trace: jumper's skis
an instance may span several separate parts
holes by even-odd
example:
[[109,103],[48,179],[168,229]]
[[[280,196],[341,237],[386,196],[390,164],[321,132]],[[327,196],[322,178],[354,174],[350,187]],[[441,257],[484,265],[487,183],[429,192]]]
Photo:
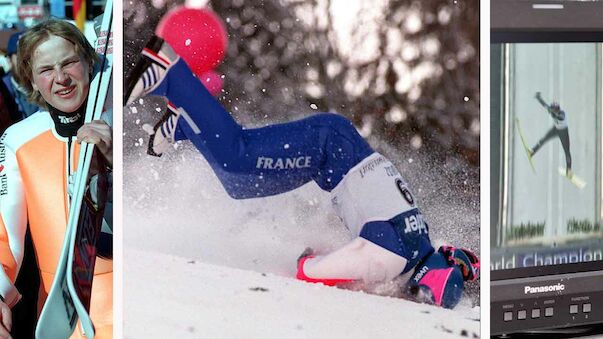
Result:
[[[87,186],[89,169],[93,151],[93,144],[82,143],[78,159],[78,164],[70,203],[69,214],[66,232],[53,283],[50,292],[42,310],[36,329],[36,338],[69,338],[75,329],[79,317],[82,331],[87,338],[94,338],[94,328],[89,316],[90,293],[96,256],[96,240],[99,232],[98,223],[90,220],[90,202],[84,197]],[[107,0],[101,25],[94,47],[101,56],[100,68],[90,85],[86,112],[85,123],[100,119],[104,106],[112,74],[112,0]]]
[[[72,221],[74,225],[70,241],[67,271],[67,280],[70,293],[73,298],[74,304],[79,317],[83,333],[89,338],[94,337],[94,328],[89,314],[92,283],[96,258],[96,243],[100,233],[107,189],[106,174],[103,170],[105,166],[99,161],[99,174],[96,207],[89,194],[85,194],[89,169],[93,154],[94,144],[85,144],[81,147],[78,165],[79,181],[76,176],[76,183],[81,189],[74,197],[76,213]],[[112,15],[110,15],[106,24],[104,16],[95,47],[98,53],[104,54],[106,66],[101,70],[103,74],[100,78],[98,88],[90,86],[96,89],[95,103],[88,102],[85,124],[100,119],[106,100],[112,74]],[[112,2],[108,1],[105,11],[112,11]],[[99,152],[96,159],[103,157]]]
[[523,135],[519,120],[516,116],[515,121],[515,125],[517,129],[521,141],[524,149],[528,158],[529,162],[533,172],[536,173],[532,157],[531,151],[527,144]]
[[573,184],[580,189],[582,189],[586,186],[586,182],[583,179],[572,173],[569,176],[566,169],[562,167],[558,167],[558,171],[560,175],[566,178]]

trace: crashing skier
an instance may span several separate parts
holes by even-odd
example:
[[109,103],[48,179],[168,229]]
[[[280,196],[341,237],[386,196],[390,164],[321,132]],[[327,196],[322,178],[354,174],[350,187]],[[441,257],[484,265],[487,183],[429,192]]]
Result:
[[329,113],[317,114],[301,120],[251,129],[246,129],[239,125],[193,74],[187,65],[167,43],[153,36],[126,82],[125,100],[128,104],[140,96],[151,95],[167,97],[169,110],[154,126],[149,143],[149,154],[160,155],[169,149],[175,141],[189,140],[207,160],[227,192],[234,200],[269,196],[288,192],[312,180],[322,189],[331,193],[334,208],[355,238],[345,246],[331,253],[318,255],[308,248],[299,258],[296,277],[304,281],[335,285],[353,282],[372,283],[385,282],[407,273],[408,281],[406,289],[412,297],[451,309],[460,301],[465,282],[477,279],[479,272],[479,259],[469,250],[443,246],[436,251],[431,244],[428,227],[406,182],[392,163],[382,155],[374,151],[358,133],[350,121],[339,115]]

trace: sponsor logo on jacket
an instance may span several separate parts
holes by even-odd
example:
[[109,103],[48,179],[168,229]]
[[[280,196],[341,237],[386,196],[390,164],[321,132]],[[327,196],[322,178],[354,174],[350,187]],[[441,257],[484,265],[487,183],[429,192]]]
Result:
[[429,270],[429,267],[426,265],[424,265],[417,273],[414,278],[414,280],[417,284]]
[[424,233],[427,234],[428,230],[423,219],[422,214],[418,213],[416,214],[412,214],[408,216],[407,215],[404,219],[405,226],[404,231],[405,234],[412,232],[417,232],[420,234]]
[[8,182],[6,174],[2,174],[1,176],[0,174],[0,196],[3,196],[7,194],[8,192]]
[[4,163],[6,156],[6,149],[4,141],[5,139],[6,134],[3,134],[0,138],[0,196],[5,196],[8,192],[8,181],[6,173],[3,173],[4,169]]
[[258,157],[256,165],[256,168],[265,169],[286,169],[307,168],[311,167],[311,156],[299,156],[301,157],[287,158]]
[[361,176],[361,178],[364,178],[367,173],[370,172],[374,171],[377,166],[388,161],[383,157],[381,156],[377,158],[368,162],[360,168],[359,172]]
[[0,162],[4,162],[5,160],[6,154],[6,150],[4,141],[6,134],[3,134],[1,138],[0,136]]
[[63,124],[67,124],[72,123],[80,119],[81,115],[82,114],[78,113],[74,116],[66,116],[58,115],[58,117],[59,121]]

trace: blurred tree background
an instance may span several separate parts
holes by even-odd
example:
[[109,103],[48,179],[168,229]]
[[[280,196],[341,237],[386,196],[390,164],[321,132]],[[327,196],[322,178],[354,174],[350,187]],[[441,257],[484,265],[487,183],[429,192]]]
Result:
[[[350,118],[365,137],[378,136],[392,147],[409,152],[426,151],[435,158],[450,164],[450,158],[463,159],[474,166],[479,167],[479,1],[418,0],[414,1],[276,0],[249,1],[237,0],[214,0],[206,4],[224,20],[229,36],[229,44],[225,60],[217,69],[224,77],[224,89],[219,99],[239,122],[247,126],[258,126],[295,119],[317,112],[327,111],[340,113]],[[130,71],[142,48],[163,15],[170,9],[183,2],[124,1],[125,73]],[[135,133],[124,137],[124,144],[127,150],[129,137],[139,140]],[[128,122],[135,121],[126,113],[124,130],[129,130]]]

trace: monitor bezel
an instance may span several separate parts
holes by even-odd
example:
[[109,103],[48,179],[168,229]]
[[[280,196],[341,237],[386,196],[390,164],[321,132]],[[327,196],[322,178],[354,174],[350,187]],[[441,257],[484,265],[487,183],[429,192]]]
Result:
[[[599,13],[603,13],[603,1],[598,2],[511,0],[503,1],[492,1],[491,14],[492,27],[490,31],[491,44],[524,43],[603,43],[603,21],[599,17],[594,25],[589,21],[594,9]],[[603,260],[596,261],[505,269],[490,270],[491,281],[563,274],[568,274],[581,272],[603,270]],[[535,19],[520,15],[507,22],[498,18],[507,16],[508,11],[517,13],[518,9],[524,10],[533,4],[542,2],[552,4],[561,4],[565,5],[563,21],[554,22],[560,18],[551,17],[550,13],[539,13]],[[584,20],[575,20],[576,17],[586,18]]]
[[600,14],[603,13],[603,2],[599,1],[544,0],[493,0],[491,4],[490,12],[491,40],[493,42],[600,42],[603,25]]
[[491,281],[514,279],[543,276],[562,274],[566,274],[593,271],[603,270],[603,260],[601,261],[595,261],[565,264],[560,264],[540,266],[516,268],[512,269],[507,269],[491,270],[490,273]]
[[579,31],[546,31],[524,30],[491,30],[491,44],[520,43],[598,43],[603,42],[603,29],[599,30]]

